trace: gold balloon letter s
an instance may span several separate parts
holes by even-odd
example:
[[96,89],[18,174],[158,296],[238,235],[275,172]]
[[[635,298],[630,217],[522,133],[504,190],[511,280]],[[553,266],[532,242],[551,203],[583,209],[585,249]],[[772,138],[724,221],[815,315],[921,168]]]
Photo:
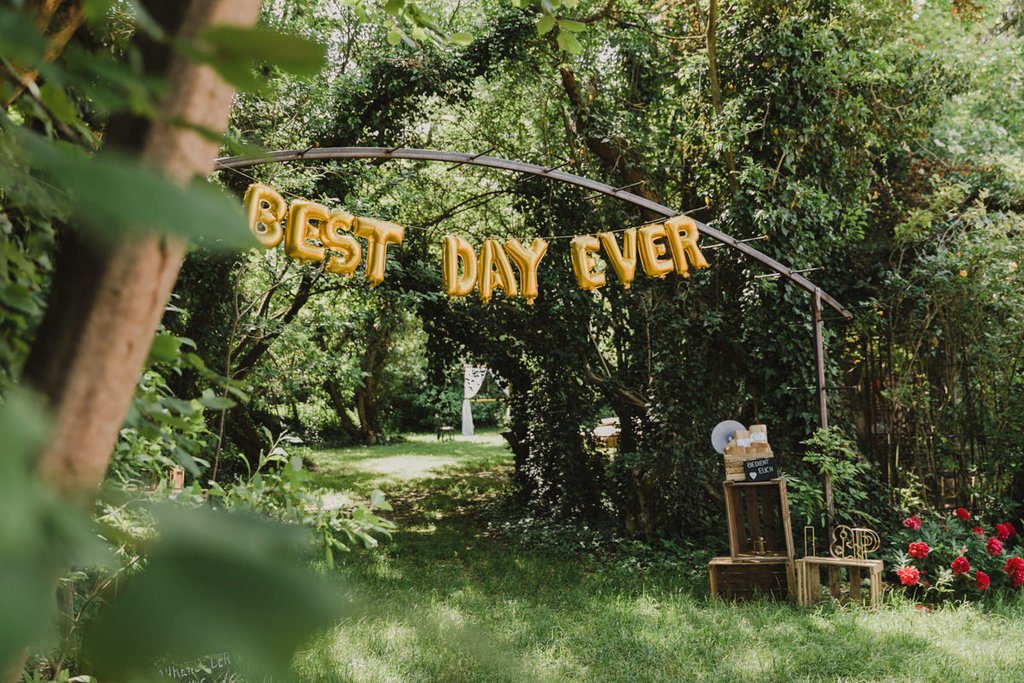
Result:
[[350,277],[358,267],[362,257],[362,248],[359,242],[349,233],[352,229],[355,217],[351,214],[342,210],[337,210],[332,212],[320,231],[321,241],[326,248],[332,251],[340,252],[340,255],[331,254],[328,259],[325,270],[332,273],[340,274]]

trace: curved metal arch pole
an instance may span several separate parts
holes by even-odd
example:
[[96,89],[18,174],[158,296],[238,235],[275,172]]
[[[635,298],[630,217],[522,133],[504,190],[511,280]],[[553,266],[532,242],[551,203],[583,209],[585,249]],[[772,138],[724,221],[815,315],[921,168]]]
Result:
[[[342,159],[401,159],[466,164],[534,175],[580,187],[615,198],[670,218],[681,214],[677,211],[645,198],[584,177],[520,161],[512,161],[495,157],[437,150],[373,147],[328,147],[303,150],[286,150],[257,155],[226,157],[216,159],[216,169],[243,168],[266,164],[293,161],[308,161]],[[699,221],[695,221],[700,232],[762,264],[794,283],[833,308],[847,320],[853,316],[845,307],[801,274],[754,248],[730,236]]]

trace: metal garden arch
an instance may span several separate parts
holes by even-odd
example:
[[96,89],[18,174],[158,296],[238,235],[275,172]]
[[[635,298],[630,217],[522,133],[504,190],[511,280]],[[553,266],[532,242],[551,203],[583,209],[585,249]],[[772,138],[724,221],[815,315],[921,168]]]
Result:
[[[471,165],[533,175],[587,189],[670,218],[680,213],[656,202],[610,185],[559,170],[560,167],[545,167],[520,161],[513,161],[485,155],[436,150],[414,149],[402,147],[330,147],[322,148],[314,146],[304,150],[285,150],[256,155],[226,157],[216,160],[216,169],[238,169],[273,163],[345,159],[399,159],[442,162],[457,165]],[[808,292],[810,296],[814,325],[814,344],[817,369],[816,379],[820,426],[828,427],[827,396],[825,380],[822,309],[823,302],[835,310],[845,319],[851,319],[852,315],[844,306],[804,276],[753,247],[699,221],[695,221],[701,233],[761,264]],[[825,488],[827,507],[830,513],[833,509],[831,485],[826,479]]]

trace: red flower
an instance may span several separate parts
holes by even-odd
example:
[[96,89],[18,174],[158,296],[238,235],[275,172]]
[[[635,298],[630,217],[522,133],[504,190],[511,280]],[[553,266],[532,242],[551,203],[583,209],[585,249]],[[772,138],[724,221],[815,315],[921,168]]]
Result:
[[915,516],[911,516],[903,520],[903,526],[907,528],[915,531],[920,529],[921,525],[921,521]]
[[1013,557],[1008,559],[1004,566],[1004,572],[1008,574],[1013,587],[1017,588],[1024,584],[1024,561],[1019,557]]
[[1008,523],[996,524],[995,527],[995,531],[996,535],[999,540],[1006,540],[1015,533],[1015,529],[1011,523],[1007,522]]
[[986,534],[985,530],[980,527],[975,527],[972,529],[973,533],[974,533],[981,536],[985,536]]
[[963,521],[967,521],[970,517],[970,514],[965,508],[961,507],[955,510],[954,514]]
[[1000,555],[1003,551],[1003,545],[1001,541],[997,538],[992,537],[987,542],[987,550],[990,555],[995,556]]
[[930,549],[926,543],[917,541],[919,542],[911,542],[908,547],[908,553],[912,558],[924,560],[928,556]]
[[990,583],[990,578],[984,571],[978,570],[975,577],[976,587],[980,590],[984,591],[989,587]]
[[955,575],[959,575],[967,573],[970,569],[970,565],[966,557],[962,556],[958,556],[951,564],[951,569]]
[[915,567],[911,566],[907,566],[896,571],[902,585],[907,586],[916,586],[920,577],[920,571]]

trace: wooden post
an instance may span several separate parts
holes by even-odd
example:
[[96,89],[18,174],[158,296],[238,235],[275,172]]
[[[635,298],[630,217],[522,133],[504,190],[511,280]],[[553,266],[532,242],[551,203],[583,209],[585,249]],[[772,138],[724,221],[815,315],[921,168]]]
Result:
[[[829,427],[828,417],[825,365],[825,352],[823,336],[823,325],[821,309],[821,290],[816,286],[812,298],[812,305],[816,367],[816,380],[820,427],[824,429]],[[823,485],[826,505],[827,519],[827,533],[830,538],[834,525],[835,510],[831,478],[826,473],[823,477]]]

